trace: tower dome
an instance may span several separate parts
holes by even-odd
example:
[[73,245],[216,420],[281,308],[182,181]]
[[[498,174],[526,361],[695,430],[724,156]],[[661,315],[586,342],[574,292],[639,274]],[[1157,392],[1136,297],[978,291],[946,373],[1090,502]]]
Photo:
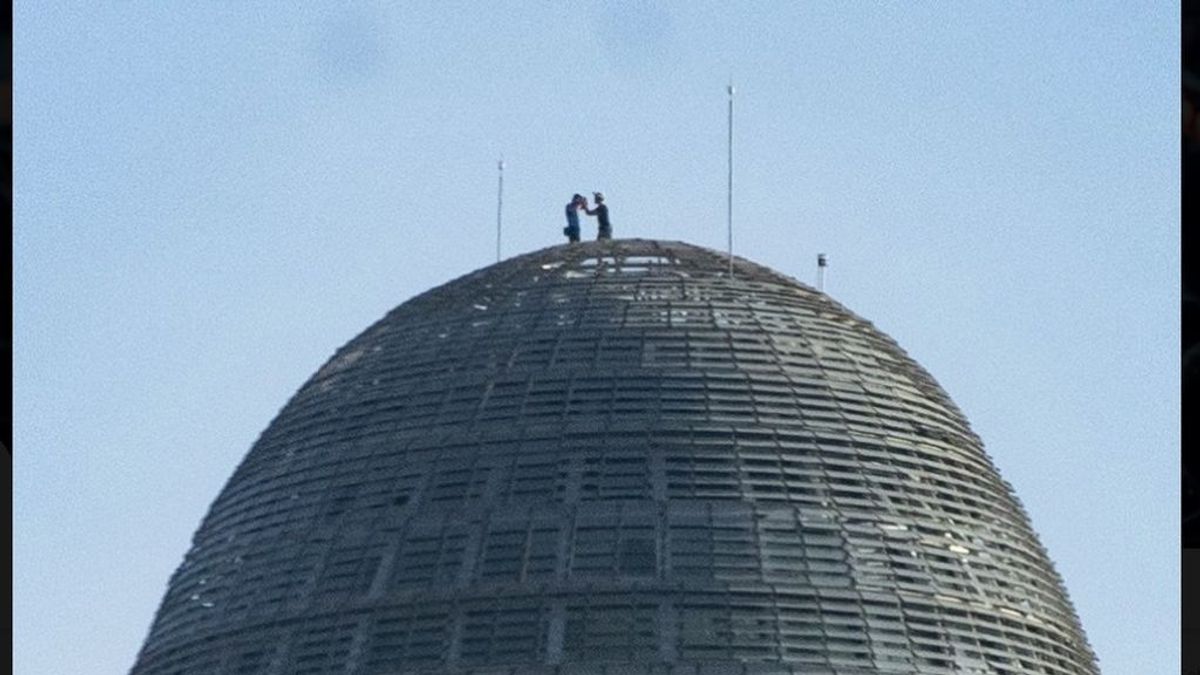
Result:
[[731,278],[725,255],[679,242],[623,240],[551,247],[479,270],[405,302],[339,350],[293,397],[258,439],[210,508],[165,594],[133,673],[488,673],[690,673],[992,673],[1095,674],[1096,664],[1063,587],[1010,487],[1002,480],[962,415],[929,374],[872,325],[810,287],[751,262],[736,259]]

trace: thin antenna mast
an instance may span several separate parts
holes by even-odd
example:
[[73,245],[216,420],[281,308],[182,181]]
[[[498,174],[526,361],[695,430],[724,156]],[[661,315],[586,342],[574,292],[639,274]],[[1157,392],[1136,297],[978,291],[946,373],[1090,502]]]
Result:
[[727,87],[728,97],[728,177],[727,200],[727,224],[729,267],[729,277],[733,278],[733,258],[732,253],[733,239],[732,216],[733,164],[733,134],[734,90],[731,79]]
[[818,267],[817,276],[817,286],[818,290],[823,291],[823,287],[824,271],[827,265],[827,259],[825,253],[819,253],[817,257],[817,263]]
[[501,259],[501,238],[502,216],[503,182],[503,177],[505,165],[503,158],[500,158],[498,162],[499,181],[498,190],[497,219],[496,259],[499,263]]

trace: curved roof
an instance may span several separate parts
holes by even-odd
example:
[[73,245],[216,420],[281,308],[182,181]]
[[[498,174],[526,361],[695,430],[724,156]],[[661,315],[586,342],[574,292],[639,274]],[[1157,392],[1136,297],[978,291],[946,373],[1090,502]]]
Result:
[[344,346],[301,388],[259,438],[212,506],[170,585],[133,672],[541,673],[610,672],[833,673],[1096,673],[1095,663],[1064,589],[1011,489],[1000,477],[964,418],[934,380],[887,336],[822,293],[762,266],[736,258],[731,278],[724,254],[678,242],[620,240],[551,247],[482,269],[407,301]]

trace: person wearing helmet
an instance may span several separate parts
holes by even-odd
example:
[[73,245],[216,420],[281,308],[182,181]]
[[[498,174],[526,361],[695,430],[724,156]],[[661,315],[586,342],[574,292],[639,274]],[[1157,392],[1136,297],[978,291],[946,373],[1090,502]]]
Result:
[[605,203],[603,194],[599,192],[594,192],[593,194],[596,205],[594,209],[588,209],[586,199],[583,204],[583,208],[588,215],[597,217],[598,225],[598,231],[597,240],[607,240],[612,238],[612,231],[609,219],[608,209]]
[[586,202],[585,198],[579,194],[574,194],[571,201],[567,204],[565,209],[567,224],[563,231],[570,243],[576,243],[580,241],[580,229],[578,211]]

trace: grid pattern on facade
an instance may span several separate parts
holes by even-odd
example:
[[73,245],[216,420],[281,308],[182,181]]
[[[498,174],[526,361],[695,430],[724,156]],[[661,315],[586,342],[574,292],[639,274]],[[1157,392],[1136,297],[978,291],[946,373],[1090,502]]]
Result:
[[258,440],[216,500],[171,582],[133,672],[241,673],[554,672],[611,664],[622,672],[686,672],[701,665],[729,672],[817,672],[823,668],[888,673],[1095,673],[1095,664],[1061,584],[1018,503],[961,415],[929,375],[884,335],[822,294],[750,262],[737,260],[732,280],[722,255],[685,244],[629,240],[554,247],[488,267],[406,302],[345,346],[303,386]]

